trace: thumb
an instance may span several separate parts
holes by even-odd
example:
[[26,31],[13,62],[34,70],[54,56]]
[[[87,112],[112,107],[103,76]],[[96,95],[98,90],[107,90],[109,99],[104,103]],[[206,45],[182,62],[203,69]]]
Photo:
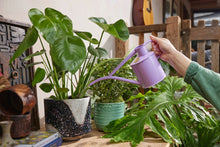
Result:
[[152,35],[150,35],[150,39],[153,41],[157,41],[157,37],[156,37]]

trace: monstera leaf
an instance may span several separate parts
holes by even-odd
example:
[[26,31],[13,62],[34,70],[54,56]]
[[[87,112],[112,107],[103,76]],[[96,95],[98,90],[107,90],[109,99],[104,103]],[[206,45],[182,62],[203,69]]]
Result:
[[129,36],[129,32],[127,27],[124,21],[123,20],[119,20],[113,24],[107,24],[106,20],[104,18],[100,17],[90,17],[89,20],[90,20],[102,28],[104,31],[117,38],[125,41],[126,40],[127,40]]
[[86,48],[83,42],[79,37],[75,36],[65,36],[55,41],[53,45],[51,47],[50,53],[53,61],[60,67],[64,70],[67,70],[73,72],[71,73],[75,73],[80,67],[86,58]]
[[[185,146],[195,146],[200,143],[195,138],[196,128],[191,128],[198,124],[204,127],[213,133],[216,129],[219,130],[219,128],[216,120],[199,104],[198,100],[203,98],[195,92],[190,85],[188,85],[184,82],[182,78],[172,77],[166,77],[165,80],[157,85],[158,91],[156,92],[149,92],[143,96],[147,97],[151,97],[152,100],[148,102],[147,106],[145,107],[142,106],[134,112],[130,113],[124,117],[120,119],[110,122],[109,125],[104,128],[104,132],[110,132],[103,137],[112,138],[111,141],[115,142],[119,142],[130,141],[133,147],[143,141],[144,126],[146,125],[150,127],[152,131],[160,135],[166,142],[178,144],[182,144]],[[185,87],[185,90],[181,96],[176,96],[175,93]],[[209,141],[214,141],[212,140],[206,140],[208,145]],[[200,140],[204,140],[200,138]],[[202,135],[198,136],[201,137]]]

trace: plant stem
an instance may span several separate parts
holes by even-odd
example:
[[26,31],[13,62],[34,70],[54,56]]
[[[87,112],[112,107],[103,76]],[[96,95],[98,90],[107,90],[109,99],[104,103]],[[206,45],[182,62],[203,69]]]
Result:
[[104,31],[105,30],[103,30],[100,37],[99,44],[98,42],[98,47],[100,47],[100,44],[103,37]]

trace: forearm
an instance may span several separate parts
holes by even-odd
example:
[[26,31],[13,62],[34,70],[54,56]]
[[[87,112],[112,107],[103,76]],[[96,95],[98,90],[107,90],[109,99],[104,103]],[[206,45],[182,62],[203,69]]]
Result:
[[167,58],[170,60],[167,61],[180,75],[185,76],[187,70],[191,62],[191,60],[185,56],[185,55],[180,52],[176,50],[176,52],[175,50],[172,54],[168,55],[171,57]]

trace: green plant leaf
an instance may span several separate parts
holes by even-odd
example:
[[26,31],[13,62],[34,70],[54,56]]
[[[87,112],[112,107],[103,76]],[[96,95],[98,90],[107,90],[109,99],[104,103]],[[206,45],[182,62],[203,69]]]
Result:
[[161,82],[155,86],[162,91],[171,91],[173,93],[178,90],[182,90],[180,89],[187,85],[184,81],[183,78],[179,78],[175,76],[171,76],[173,77],[165,78],[164,81],[165,82]]
[[93,38],[92,39],[92,34],[89,32],[75,31],[74,31],[77,35],[83,39],[88,41],[94,44],[98,44],[99,43],[97,39]]
[[51,83],[44,83],[39,86],[41,89],[42,90],[47,93],[51,91],[53,89],[54,85]]
[[37,40],[38,36],[38,33],[36,29],[32,26],[33,27],[29,28],[24,39],[19,46],[13,55],[9,62],[11,64],[12,64],[12,60],[13,61],[25,52],[28,48],[32,47],[32,45],[34,45]]
[[34,78],[32,82],[32,86],[34,86],[38,83],[42,81],[45,77],[45,73],[46,73],[44,69],[39,67],[38,67],[35,73]]
[[72,21],[68,16],[64,15],[60,12],[54,9],[50,8],[46,8],[45,10],[45,14],[53,23],[56,27],[58,29],[57,32],[58,37],[62,37],[64,35],[73,35],[73,28]]
[[218,126],[215,127],[217,128],[209,128],[204,125],[199,125],[197,126],[198,138],[199,141],[198,146],[201,147],[213,147],[215,146],[217,141],[219,140],[220,136],[220,127]]
[[95,57],[99,56],[98,50],[97,50],[91,45],[89,45],[88,48],[88,52],[94,56],[97,56]]
[[109,29],[109,25],[108,25],[106,20],[104,18],[100,17],[90,17],[89,20],[95,23],[99,26],[105,31],[107,31]]
[[106,49],[98,47],[97,49],[96,47],[97,53],[98,51],[98,56],[99,58],[108,56],[108,53]]
[[71,71],[69,72],[75,73],[80,67],[86,58],[86,50],[85,46],[83,42],[79,37],[75,36],[65,36],[55,41],[53,45],[52,44],[50,52],[53,62],[54,60],[55,64],[62,68],[64,70]]
[[[144,129],[145,119],[142,119],[145,117],[131,117],[126,116],[121,119],[118,120],[118,122],[114,121],[109,123],[108,127],[103,129],[106,131],[112,131],[111,127],[114,127],[114,131],[116,129],[118,130],[111,134],[107,134],[102,137],[106,138],[110,138],[113,137],[111,140],[111,141],[116,142],[122,142],[131,141],[132,146],[135,146],[142,141],[143,141],[143,137]],[[114,126],[117,124],[121,126],[123,126],[119,124],[123,124],[127,125],[125,124],[129,123],[126,127],[120,128],[119,127],[115,128]],[[143,113],[140,113],[137,115],[142,116],[143,116]],[[109,129],[111,130],[108,130]]]
[[30,9],[28,14],[31,21],[34,27],[41,33],[44,38],[48,43],[53,44],[57,36],[57,29],[52,21],[39,10],[35,8],[31,9]]
[[[129,37],[129,31],[125,22],[123,22],[125,21],[121,19],[119,20],[113,24],[114,27],[117,33],[114,35],[112,35],[119,39],[123,39],[121,40],[126,41]],[[112,31],[108,31],[109,34],[113,34],[113,32]]]
[[43,62],[33,62],[35,63],[31,63],[26,66],[26,68],[29,67],[36,65],[43,64]]
[[66,93],[70,90],[67,88],[58,88],[57,90],[60,92]]
[[24,59],[25,60],[27,61],[31,59],[32,57],[44,54],[46,51],[44,50],[40,50],[42,51],[38,51],[34,53],[29,55],[29,56]]
[[90,17],[89,20],[90,20],[99,26],[106,32],[115,37],[124,41],[126,41],[129,37],[129,31],[126,24],[125,24],[124,20],[121,19],[119,20],[113,24],[107,24],[107,23],[105,19],[101,17]]

